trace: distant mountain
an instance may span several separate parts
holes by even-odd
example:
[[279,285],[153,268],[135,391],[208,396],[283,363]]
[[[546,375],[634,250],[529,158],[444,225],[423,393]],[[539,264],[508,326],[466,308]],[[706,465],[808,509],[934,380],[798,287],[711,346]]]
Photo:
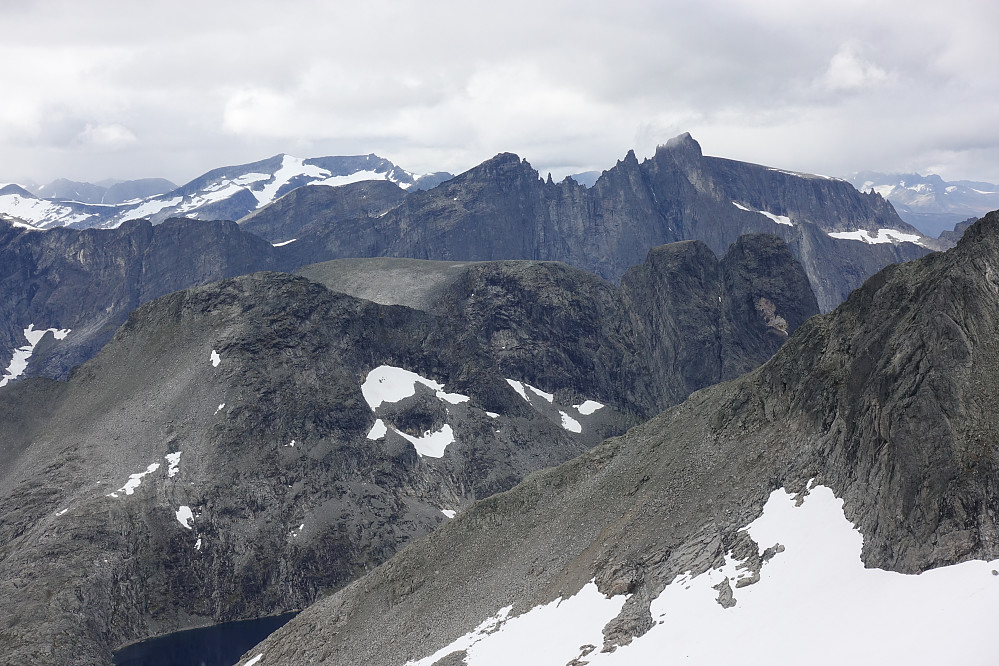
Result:
[[[42,232],[0,221],[0,365],[5,376],[14,374],[8,366],[21,357],[25,363],[17,375],[65,378],[72,368],[91,358],[109,339],[135,308],[149,300],[177,290],[259,270],[289,270],[298,266],[288,252],[242,230],[234,223],[176,219],[154,227],[148,221],[133,221],[111,230],[81,230],[58,228]],[[33,348],[25,330],[51,331],[71,330],[58,344]],[[30,360],[17,352],[27,346]]]
[[[569,178],[560,183],[546,182],[525,161],[504,153],[428,191],[407,192],[387,178],[369,180],[371,174],[404,178],[377,157],[331,158],[313,163],[284,156],[253,165],[216,170],[173,192],[177,200],[195,202],[198,213],[210,217],[233,217],[250,208],[237,227],[225,226],[224,243],[215,247],[212,228],[201,229],[194,220],[175,223],[160,232],[105,234],[62,233],[49,238],[10,228],[0,248],[9,298],[0,321],[0,362],[7,364],[25,343],[24,329],[78,330],[62,348],[68,351],[43,364],[37,358],[23,373],[64,378],[70,369],[94,354],[133,308],[158,295],[244,272],[278,268],[285,270],[336,258],[388,256],[465,261],[520,259],[561,260],[616,282],[645,260],[650,248],[674,241],[699,240],[720,257],[745,233],[772,233],[784,239],[803,266],[822,310],[829,310],[867,277],[886,264],[926,254],[931,243],[899,219],[879,194],[862,195],[843,181],[704,156],[695,141],[686,134],[668,143],[640,165],[632,152],[587,189]],[[48,208],[65,205],[38,199],[13,184],[0,191],[0,197]],[[333,187],[296,187],[319,172],[350,172],[325,178],[356,181]],[[204,193],[234,191],[205,204]],[[273,196],[279,197],[269,205],[253,208]],[[148,265],[161,267],[150,276]],[[251,235],[270,241],[270,248]],[[99,211],[114,207],[89,205]]]
[[592,187],[602,174],[600,171],[588,171],[570,175],[570,178],[581,185],[588,187]]
[[445,172],[415,175],[373,154],[358,156],[303,159],[280,154],[260,162],[214,169],[179,188],[161,178],[119,182],[108,187],[60,180],[37,189],[34,194],[16,186],[14,190],[0,189],[0,212],[40,228],[67,226],[78,228],[113,228],[130,219],[147,219],[155,224],[172,217],[186,217],[194,219],[236,220],[299,187],[310,185],[336,186],[366,180],[387,180],[406,190],[416,190],[434,186],[451,176]]
[[382,197],[363,214],[330,215],[322,212],[331,195],[311,188],[296,192],[295,202],[262,208],[243,220],[274,243],[292,239],[303,264],[343,257],[393,256],[438,260],[537,259],[563,261],[617,282],[629,267],[642,263],[650,247],[683,240],[702,240],[719,257],[744,233],[772,233],[784,239],[805,268],[822,311],[831,310],[868,277],[887,264],[919,257],[938,246],[902,220],[879,194],[861,194],[847,182],[702,155],[699,145],[688,134],[673,139],[640,164],[632,151],[587,188],[568,178],[559,183],[543,180],[526,161],[504,152],[431,190],[409,193],[394,206]]
[[[304,268],[302,277],[266,271],[166,295],[137,309],[98,355],[74,371],[66,382],[21,378],[0,389],[0,594],[11,601],[0,608],[0,644],[0,664],[108,664],[113,649],[141,638],[215,622],[264,616],[305,606],[326,593],[340,588],[483,497],[507,490],[532,472],[570,459],[702,386],[758,365],[818,308],[803,271],[779,239],[759,234],[743,238],[720,260],[699,241],[653,249],[647,262],[627,275],[620,288],[581,270],[553,262],[438,263],[399,259],[348,260]],[[122,235],[185,238],[184,224],[211,227],[238,238],[234,224],[185,221],[156,226],[135,222],[116,230],[23,232],[33,237]],[[73,330],[38,342],[49,354],[78,334]],[[380,302],[343,294],[360,292]]]
[[348,587],[317,602],[244,656],[239,664],[407,664],[417,666],[497,663],[643,665],[670,663],[770,663],[776,654],[807,654],[809,663],[993,663],[993,624],[999,606],[998,433],[993,404],[999,389],[999,306],[993,268],[999,261],[999,213],[992,213],[968,229],[956,248],[878,272],[831,314],[811,318],[767,364],[739,379],[697,392],[685,403],[559,467],[535,474],[510,491],[474,504],[450,522]]
[[984,182],[964,181],[946,181],[934,174],[923,176],[916,174],[888,174],[866,171],[854,175],[850,180],[861,192],[875,191],[892,203],[901,218],[930,236],[937,237],[941,232],[953,229],[955,225],[971,217],[979,217],[992,210],[999,209],[999,185]]

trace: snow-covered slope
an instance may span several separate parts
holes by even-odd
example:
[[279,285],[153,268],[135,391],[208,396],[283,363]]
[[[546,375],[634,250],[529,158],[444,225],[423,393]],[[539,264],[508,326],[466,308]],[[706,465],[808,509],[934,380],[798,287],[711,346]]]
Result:
[[22,220],[39,228],[49,228],[59,226],[113,228],[130,219],[147,219],[157,224],[170,217],[186,217],[200,219],[238,219],[272,202],[296,188],[308,185],[338,186],[366,180],[386,180],[406,189],[430,187],[451,176],[445,173],[423,174],[411,173],[376,155],[325,157],[305,159],[283,154],[258,162],[215,169],[170,192],[131,200],[115,205],[103,205],[41,198],[16,185],[8,185],[0,189],[0,213]]

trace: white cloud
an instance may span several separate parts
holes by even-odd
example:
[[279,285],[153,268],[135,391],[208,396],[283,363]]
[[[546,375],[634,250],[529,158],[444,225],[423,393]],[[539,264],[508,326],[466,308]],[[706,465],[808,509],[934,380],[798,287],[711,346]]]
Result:
[[137,138],[133,132],[123,125],[116,123],[95,125],[89,123],[76,137],[82,143],[95,148],[112,150],[124,147],[136,142]]
[[999,21],[999,10],[985,0],[959,0],[914,11],[902,0],[871,4],[863,0],[706,0],[702,3],[625,1],[614,5],[589,1],[470,3],[445,0],[429,4],[410,1],[344,4],[310,0],[282,5],[256,0],[236,4],[152,0],[126,13],[102,3],[53,2],[44,6],[28,3],[6,14],[0,60],[18,65],[1,69],[0,179],[163,176],[182,182],[216,166],[250,161],[281,152],[309,155],[377,152],[414,171],[466,169],[500,151],[516,151],[542,170],[607,169],[631,147],[644,156],[676,133],[690,130],[709,152],[793,169],[841,175],[862,168],[888,169],[931,159],[959,177],[999,180],[999,137],[993,120],[999,99],[999,50],[979,48]]
[[847,44],[841,47],[832,58],[822,79],[824,87],[832,91],[853,91],[871,87],[884,83],[889,79],[888,73],[880,67],[866,60],[858,54],[855,46]]

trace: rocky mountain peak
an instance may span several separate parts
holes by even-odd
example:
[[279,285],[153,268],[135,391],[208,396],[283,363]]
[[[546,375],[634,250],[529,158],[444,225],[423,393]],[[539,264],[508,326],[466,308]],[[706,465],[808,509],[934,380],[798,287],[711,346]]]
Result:
[[700,144],[693,138],[689,132],[686,132],[668,140],[666,144],[657,147],[656,153],[663,152],[681,152],[690,154],[699,157],[703,156]]

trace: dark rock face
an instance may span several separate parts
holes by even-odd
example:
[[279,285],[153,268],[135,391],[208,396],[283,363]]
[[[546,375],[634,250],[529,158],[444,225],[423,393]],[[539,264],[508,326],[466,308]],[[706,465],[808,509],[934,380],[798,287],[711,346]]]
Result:
[[693,391],[718,382],[732,379],[756,367],[762,358],[769,358],[793,331],[819,309],[800,265],[792,259],[786,245],[774,236],[760,234],[741,237],[720,262],[712,261],[713,255],[703,243],[691,241],[653,248],[644,264],[630,269],[622,279],[622,291],[637,328],[653,352],[654,364],[648,376],[670,399],[661,406],[679,403]]
[[[739,346],[722,335],[717,354],[738,356],[735,365],[783,338],[767,332],[778,316],[794,324],[797,311],[816,308],[803,273],[776,238],[744,238],[721,263],[700,243],[683,244],[684,261],[662,262],[655,250],[641,278],[620,289],[579,269],[542,261],[412,267],[405,259],[399,269],[424,280],[425,291],[407,294],[421,309],[357,299],[296,275],[259,273],[165,296],[138,308],[97,356],[76,370],[67,382],[27,378],[0,389],[0,418],[5,434],[0,451],[0,591],[19,602],[0,610],[2,663],[107,663],[112,649],[137,639],[207,623],[266,616],[305,606],[326,592],[340,588],[446,521],[442,509],[460,511],[478,499],[509,489],[531,472],[567,461],[677,399],[673,393],[713,375],[690,372],[667,393],[649,379],[651,366],[666,367],[649,344],[660,319],[628,310],[629,301],[704,302],[707,312],[693,320],[757,343]],[[370,409],[360,389],[369,372],[383,365],[404,368],[445,385],[443,392],[468,396],[450,402],[420,383],[411,397]],[[306,271],[335,286],[338,277],[383,269],[384,259],[311,267]],[[440,458],[419,455],[408,439],[446,428],[456,436]],[[751,318],[739,334],[740,313],[761,297],[774,304],[775,312]],[[710,297],[699,296],[700,279],[682,280],[686,271],[712,275]],[[674,321],[662,337],[696,335]],[[591,414],[572,406],[593,399],[606,405]],[[528,383],[551,396],[522,385],[523,398],[505,379]],[[670,294],[669,280],[690,294]],[[660,341],[659,350],[683,346]],[[787,297],[802,289],[800,303]],[[376,418],[386,425],[378,437]]]
[[[999,213],[992,213],[970,228],[955,249],[881,271],[831,314],[810,318],[766,365],[738,379],[706,389],[621,437],[611,439],[564,465],[532,476],[512,490],[477,503],[458,518],[339,593],[322,600],[251,651],[275,663],[401,663],[430,655],[506,605],[518,612],[574,594],[593,578],[603,594],[632,594],[619,615],[604,630],[607,650],[650,628],[649,603],[683,571],[700,572],[719,564],[727,553],[750,553],[761,562],[780,550],[775,546],[764,551],[739,529],[758,516],[769,493],[777,487],[804,493],[810,479],[832,488],[863,535],[864,564],[909,573],[967,560],[999,558],[999,454],[993,444],[998,433],[992,407],[997,392],[999,309]],[[734,590],[721,585],[718,602],[727,603]]]
[[966,230],[980,218],[972,217],[958,223],[954,225],[953,229],[941,232],[939,236],[940,241],[944,243],[949,247],[956,245],[963,235]]
[[[330,218],[328,223],[314,225],[299,241],[301,250],[312,245],[311,261],[345,257],[395,256],[449,261],[519,259],[563,261],[616,282],[631,266],[639,264],[651,247],[684,240],[701,240],[720,257],[742,234],[769,233],[783,237],[804,267],[822,310],[831,310],[868,277],[887,264],[923,256],[928,249],[912,243],[869,244],[861,241],[832,239],[827,233],[888,228],[919,236],[917,231],[902,221],[879,194],[860,194],[846,181],[799,174],[702,155],[698,144],[686,134],[660,147],[654,156],[640,164],[632,151],[588,188],[568,178],[560,183],[545,182],[531,166],[510,153],[501,154],[431,190],[411,194],[389,212],[366,216]],[[269,215],[271,227],[280,222],[303,229],[310,221],[289,208],[285,215]],[[786,225],[758,212],[787,218]],[[320,197],[316,193],[304,191],[302,197]]]
[[[295,189],[271,205],[247,216],[240,221],[241,228],[272,242],[283,242],[302,235],[315,234],[315,230],[334,225],[337,221],[380,216],[400,203],[405,196],[405,191],[394,183],[387,181],[364,181],[336,187],[316,186]],[[303,257],[302,263],[311,263],[311,257]]]
[[0,221],[0,363],[6,369],[13,350],[25,344],[23,332],[27,327],[73,329],[66,339],[33,354],[26,374],[64,378],[71,368],[92,357],[107,342],[129,313],[141,304],[172,291],[262,269],[285,270],[294,266],[281,251],[259,238],[244,232],[233,222],[205,222],[177,219],[154,227],[145,221],[130,222],[113,231],[56,229],[44,232],[26,231]]

